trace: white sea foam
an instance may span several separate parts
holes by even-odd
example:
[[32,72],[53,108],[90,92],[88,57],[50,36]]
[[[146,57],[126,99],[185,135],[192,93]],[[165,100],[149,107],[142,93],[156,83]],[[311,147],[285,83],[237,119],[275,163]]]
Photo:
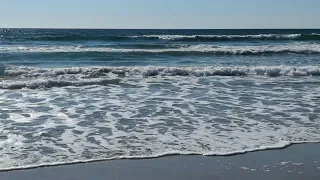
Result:
[[[298,38],[302,36],[301,34],[259,34],[257,35],[152,35],[134,36],[131,37],[135,38],[139,38],[143,37],[150,38],[155,38],[165,40],[187,40],[198,39],[219,40],[228,40],[247,39],[257,39],[257,40],[261,39],[288,40],[293,40]],[[312,34],[315,35],[317,34]]]
[[46,88],[58,87],[73,86],[77,87],[80,86],[87,86],[96,85],[105,86],[113,84],[117,84],[121,81],[118,79],[109,79],[95,78],[97,79],[85,80],[59,80],[45,79],[27,80],[25,79],[21,81],[13,80],[15,81],[5,81],[1,83],[0,84],[0,89],[18,89],[27,88],[31,89]]
[[[259,150],[282,148],[296,143],[319,142],[320,138],[320,79],[320,66],[316,63],[318,55],[306,54],[320,54],[319,38],[317,34],[206,35],[143,35],[134,37],[122,36],[98,36],[69,34],[58,36],[32,36],[4,45],[0,45],[0,53],[5,58],[0,61],[12,64],[30,64],[41,62],[37,65],[43,66],[48,62],[59,60],[57,64],[61,66],[70,61],[71,65],[88,63],[95,64],[102,59],[95,60],[83,57],[96,57],[118,61],[110,57],[119,57],[124,61],[134,64],[142,58],[151,63],[165,65],[161,60],[169,61],[168,66],[109,66],[61,68],[41,68],[5,65],[0,71],[0,170],[6,170],[124,158],[153,158],[162,156],[186,154],[215,155],[230,155]],[[195,65],[191,67],[171,67],[179,64]],[[211,41],[232,41],[232,43],[211,43]],[[19,61],[20,57],[24,57],[27,61]],[[262,66],[251,66],[253,62]],[[142,38],[136,42],[134,38]],[[179,55],[186,56],[180,59]],[[256,55],[247,57],[243,55]]]
[[0,52],[3,53],[61,53],[92,52],[117,53],[182,53],[209,53],[223,55],[257,55],[266,54],[287,53],[310,54],[316,54],[320,53],[320,44],[312,43],[289,43],[291,44],[279,45],[243,46],[226,46],[204,45],[199,45],[183,46],[182,44],[180,48],[153,49],[132,49],[128,48],[120,49],[122,48],[99,47],[91,47],[69,46],[0,46]]
[[[31,169],[43,167],[58,166],[64,165],[68,165],[84,163],[88,163],[113,160],[129,159],[127,160],[134,159],[150,159],[163,157],[168,156],[190,155],[194,155],[213,156],[226,156],[242,154],[257,151],[281,149],[294,144],[300,144],[298,143],[286,143],[289,145],[285,146],[278,146],[259,148],[249,150],[245,151],[237,151],[229,153],[210,153],[204,154],[197,152],[195,152],[173,151],[164,152],[159,154],[146,156],[122,156],[111,158],[103,158],[95,159],[81,160],[69,161],[65,161],[50,163],[45,163],[34,165],[19,166],[19,167],[4,168],[0,169],[0,172],[19,170]],[[302,163],[293,163],[293,165],[297,165],[298,166],[304,164]],[[251,169],[246,167],[241,167],[241,169],[247,170]],[[308,142],[311,143],[318,143],[316,142]],[[267,165],[262,168],[269,166]],[[265,171],[270,171],[266,169]],[[320,169],[320,167],[317,168]]]
[[[85,162],[108,159],[129,158],[151,158],[167,155],[190,154],[213,155],[229,155],[251,151],[285,147],[294,143],[319,142],[319,105],[319,82],[317,78],[307,76],[298,78],[285,76],[278,78],[269,78],[264,76],[232,77],[219,76],[215,77],[174,76],[151,78],[143,78],[139,75],[122,78],[120,83],[111,83],[107,86],[66,86],[43,89],[0,90],[0,143],[3,153],[0,154],[0,169],[4,170],[70,163]],[[85,80],[76,74],[72,74],[63,81],[78,81]],[[27,80],[34,82],[53,78],[40,75]],[[47,73],[51,69],[25,68],[40,73]],[[116,77],[109,73],[103,78],[111,80]],[[17,81],[9,78],[3,81]],[[92,80],[98,79],[94,76]]]
[[69,76],[87,79],[93,78],[106,77],[110,76],[112,74],[122,76],[141,76],[145,77],[154,76],[214,76],[275,76],[316,76],[320,75],[320,66],[281,66],[241,66],[219,67],[210,66],[204,67],[174,67],[152,66],[122,66],[118,67],[112,66],[102,66],[62,68],[37,68],[21,66],[8,66],[4,76],[13,77],[59,77],[69,75]]

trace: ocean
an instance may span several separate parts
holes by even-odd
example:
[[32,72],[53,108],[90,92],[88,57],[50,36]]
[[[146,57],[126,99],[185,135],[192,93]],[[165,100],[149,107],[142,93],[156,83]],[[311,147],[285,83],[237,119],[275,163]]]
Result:
[[315,29],[261,30],[113,30],[31,29],[0,29],[0,170],[3,170],[109,159],[132,158],[151,158],[169,155],[187,154],[212,155],[228,155],[266,149],[281,148],[297,143],[320,142],[320,30]]

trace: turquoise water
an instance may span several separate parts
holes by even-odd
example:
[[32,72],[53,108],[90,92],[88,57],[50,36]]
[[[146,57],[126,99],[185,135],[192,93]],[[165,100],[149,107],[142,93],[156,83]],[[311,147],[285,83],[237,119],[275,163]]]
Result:
[[295,143],[316,142],[320,140],[319,130],[320,126],[320,65],[320,30],[150,30],[74,30],[40,29],[0,29],[0,168],[5,169],[106,159],[127,158],[137,157],[142,158],[176,154],[224,155],[271,148],[279,148]]
[[0,62],[10,65],[40,67],[47,67],[100,66],[145,66],[149,65],[158,66],[219,66],[260,65],[272,66],[273,65],[313,65],[318,62],[320,50],[319,51],[320,30],[61,30],[39,29],[2,29],[0,32]]

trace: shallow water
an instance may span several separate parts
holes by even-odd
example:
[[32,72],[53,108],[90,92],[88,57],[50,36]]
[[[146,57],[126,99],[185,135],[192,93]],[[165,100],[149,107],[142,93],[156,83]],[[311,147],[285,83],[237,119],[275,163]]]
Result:
[[0,83],[0,168],[4,169],[45,164],[68,163],[76,161],[87,161],[95,159],[105,159],[139,157],[154,157],[170,154],[190,154],[223,155],[269,148],[278,148],[294,143],[319,142],[320,114],[320,68],[319,63],[320,57],[319,30],[44,30],[1,29],[0,34],[0,61],[6,68]]

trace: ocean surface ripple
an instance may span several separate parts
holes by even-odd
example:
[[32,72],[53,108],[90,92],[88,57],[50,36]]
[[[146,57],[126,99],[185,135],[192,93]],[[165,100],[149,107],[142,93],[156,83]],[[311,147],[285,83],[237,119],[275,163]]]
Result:
[[52,165],[65,164],[110,159],[133,158],[153,158],[168,155],[188,154],[211,155],[229,155],[267,149],[282,148],[297,143],[320,142],[320,65],[320,30],[315,29],[307,30],[179,30],[82,30],[36,29],[0,29],[0,171]]

